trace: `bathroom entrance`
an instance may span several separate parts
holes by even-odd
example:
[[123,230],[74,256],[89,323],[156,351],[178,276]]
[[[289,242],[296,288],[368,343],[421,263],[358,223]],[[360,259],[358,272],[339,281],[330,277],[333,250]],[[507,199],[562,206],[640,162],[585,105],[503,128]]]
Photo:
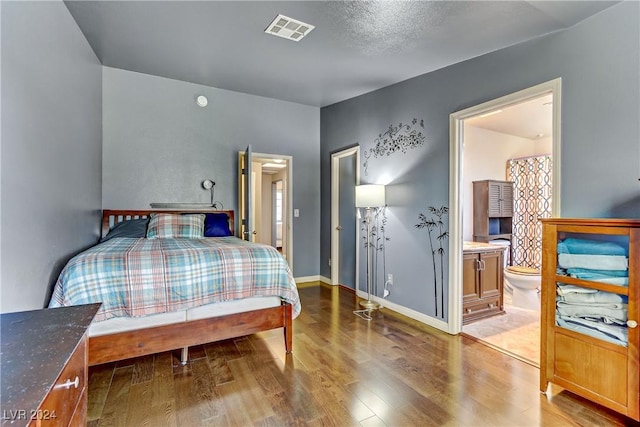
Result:
[[[535,365],[539,365],[539,270],[541,263],[541,225],[538,219],[559,214],[559,207],[553,204],[559,198],[559,171],[553,166],[559,159],[560,80],[559,79],[456,113],[452,115],[452,210],[451,277],[459,279],[450,291],[451,304],[457,304],[459,332]],[[502,252],[501,268],[485,267],[496,261],[495,254]],[[485,300],[476,296],[482,295],[483,285],[490,289]],[[481,292],[469,292],[470,284],[476,286]],[[453,203],[453,196],[456,191],[458,203]]]

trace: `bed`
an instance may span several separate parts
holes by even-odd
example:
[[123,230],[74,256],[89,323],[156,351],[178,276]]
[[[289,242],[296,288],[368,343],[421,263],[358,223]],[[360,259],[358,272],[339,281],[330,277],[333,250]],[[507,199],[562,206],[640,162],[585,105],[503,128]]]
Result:
[[[289,266],[275,248],[243,241],[233,236],[207,237],[192,235],[192,223],[205,216],[205,234],[212,229],[206,222],[211,217],[224,220],[230,234],[235,229],[233,211],[156,209],[152,210],[103,210],[102,239],[99,244],[73,257],[60,274],[49,306],[54,307],[102,302],[102,306],[89,330],[89,366],[182,348],[182,363],[186,362],[188,347],[252,334],[283,327],[286,353],[292,352],[292,320],[301,310],[296,286]],[[143,234],[131,234],[132,225],[139,228],[141,223],[145,224]],[[123,234],[117,231],[128,227],[129,231]]]

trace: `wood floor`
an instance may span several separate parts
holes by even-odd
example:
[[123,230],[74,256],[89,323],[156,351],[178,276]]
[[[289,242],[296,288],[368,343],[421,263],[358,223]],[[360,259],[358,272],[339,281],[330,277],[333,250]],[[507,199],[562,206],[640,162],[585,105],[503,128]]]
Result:
[[385,426],[591,426],[634,425],[631,420],[553,386],[548,397],[538,391],[539,372],[537,368],[462,336],[451,336],[385,310],[375,313],[372,321],[368,322],[352,314],[357,305],[355,295],[340,288],[314,286],[300,289],[303,312],[294,322],[294,353],[285,356],[282,329],[193,348],[187,367],[179,364],[179,350],[90,368],[88,414],[89,426],[278,426],[284,425]]

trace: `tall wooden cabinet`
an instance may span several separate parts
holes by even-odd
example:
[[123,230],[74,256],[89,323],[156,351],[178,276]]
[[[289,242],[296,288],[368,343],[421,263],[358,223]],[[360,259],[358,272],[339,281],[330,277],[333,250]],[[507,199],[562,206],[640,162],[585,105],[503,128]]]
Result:
[[486,244],[477,244],[469,246],[465,245],[463,252],[463,324],[495,315],[504,313],[503,302],[503,249],[498,246]]
[[[550,382],[632,418],[640,421],[640,376],[639,366],[640,328],[638,328],[640,297],[640,220],[598,219],[543,219],[542,288],[540,390],[545,393]],[[560,326],[556,317],[556,297],[558,284],[565,284],[622,295],[628,297],[628,318],[625,330],[628,334],[628,343],[616,342]],[[569,277],[558,272],[557,242],[575,236],[582,239],[597,240],[613,240],[628,248],[628,286],[617,285]]]
[[509,181],[485,180],[473,182],[473,240],[480,242],[487,242],[498,239],[503,239],[511,241],[512,236],[513,200],[513,183]]

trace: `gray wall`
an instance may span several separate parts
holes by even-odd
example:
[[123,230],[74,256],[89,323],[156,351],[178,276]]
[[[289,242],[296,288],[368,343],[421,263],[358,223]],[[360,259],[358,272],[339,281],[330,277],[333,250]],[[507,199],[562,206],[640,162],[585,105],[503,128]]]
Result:
[[[295,277],[319,274],[320,221],[319,108],[250,95],[112,68],[103,68],[103,208],[147,209],[152,202],[209,202],[210,193],[199,186],[203,179],[209,178],[216,182],[215,198],[223,203],[225,209],[237,209],[237,174],[238,152],[251,144],[254,152],[293,156],[293,205],[300,210],[300,216],[293,219],[294,253],[293,266]],[[196,106],[195,97],[201,94],[208,96],[209,104],[204,108]]]
[[[638,181],[640,174],[640,66],[639,2],[626,2],[608,9],[571,29],[485,55],[343,102],[321,109],[321,160],[322,182],[321,260],[330,256],[330,152],[359,142],[363,151],[371,149],[376,138],[390,126],[408,122],[413,118],[424,119],[426,142],[422,147],[370,161],[369,176],[361,175],[363,182],[386,183],[389,218],[387,229],[387,272],[393,273],[395,283],[390,298],[393,302],[428,315],[434,316],[434,280],[426,231],[414,229],[419,213],[425,213],[428,206],[448,205],[449,173],[449,115],[454,112],[558,77],[562,77],[562,217],[640,217],[640,192]],[[320,273],[328,277],[331,269],[323,262]],[[445,274],[445,296],[448,292],[448,281]],[[363,275],[359,289],[365,289]]]
[[97,241],[101,204],[101,66],[67,9],[61,1],[49,2],[3,2],[1,12],[2,102],[1,191],[1,312],[9,312],[41,308],[48,303],[50,288],[64,264],[71,255]]

